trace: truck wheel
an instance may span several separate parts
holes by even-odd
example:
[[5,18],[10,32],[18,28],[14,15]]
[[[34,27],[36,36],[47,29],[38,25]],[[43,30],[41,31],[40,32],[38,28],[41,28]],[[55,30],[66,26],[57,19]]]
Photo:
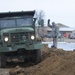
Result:
[[0,68],[4,68],[6,65],[6,58],[4,53],[0,53]]
[[36,50],[35,57],[35,62],[36,64],[40,62],[41,62],[41,50]]

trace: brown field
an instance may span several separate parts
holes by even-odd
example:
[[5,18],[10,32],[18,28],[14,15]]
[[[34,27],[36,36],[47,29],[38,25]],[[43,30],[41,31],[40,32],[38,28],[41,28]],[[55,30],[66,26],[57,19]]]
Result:
[[0,69],[0,75],[75,75],[75,51],[66,51],[58,49],[50,49],[46,46],[48,45],[44,45],[44,47],[42,49],[42,61],[39,63],[35,65],[36,64],[30,63],[29,63],[25,65],[21,66],[17,64],[14,66],[9,65],[11,66],[10,68],[8,65],[8,67],[4,69]]

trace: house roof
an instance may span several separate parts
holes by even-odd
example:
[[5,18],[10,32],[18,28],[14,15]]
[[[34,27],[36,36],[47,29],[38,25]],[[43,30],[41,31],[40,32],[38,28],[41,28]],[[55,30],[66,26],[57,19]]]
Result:
[[63,28],[63,27],[67,28],[71,28],[69,26],[59,23],[55,24],[59,26],[59,28]]
[[75,29],[75,28],[60,28],[59,31],[74,31]]
[[[63,27],[58,29],[60,30],[58,31],[74,31],[75,29],[75,28],[69,27],[71,28]],[[49,27],[46,27],[44,28],[48,31],[49,31],[53,30]]]

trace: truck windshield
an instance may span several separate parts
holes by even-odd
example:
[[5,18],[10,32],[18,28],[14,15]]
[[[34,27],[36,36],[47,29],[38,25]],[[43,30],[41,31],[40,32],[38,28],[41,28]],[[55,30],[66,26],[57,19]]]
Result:
[[17,26],[15,24],[15,21],[13,20],[0,20],[0,28],[4,28],[13,27]]
[[30,18],[19,18],[21,19],[17,19],[17,26],[31,26],[32,24],[32,19]]
[[31,26],[32,24],[32,18],[17,18],[13,19],[4,19],[0,20],[0,28],[7,28],[16,27],[27,26]]

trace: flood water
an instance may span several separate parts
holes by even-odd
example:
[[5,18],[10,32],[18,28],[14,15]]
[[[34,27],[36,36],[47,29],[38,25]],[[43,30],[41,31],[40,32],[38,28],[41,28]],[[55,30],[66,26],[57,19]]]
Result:
[[[69,51],[72,50],[74,50],[75,48],[75,43],[72,42],[68,43],[70,42],[58,42],[57,48]],[[44,44],[48,44],[48,47],[51,48],[51,47],[53,43],[54,42],[41,42]]]

